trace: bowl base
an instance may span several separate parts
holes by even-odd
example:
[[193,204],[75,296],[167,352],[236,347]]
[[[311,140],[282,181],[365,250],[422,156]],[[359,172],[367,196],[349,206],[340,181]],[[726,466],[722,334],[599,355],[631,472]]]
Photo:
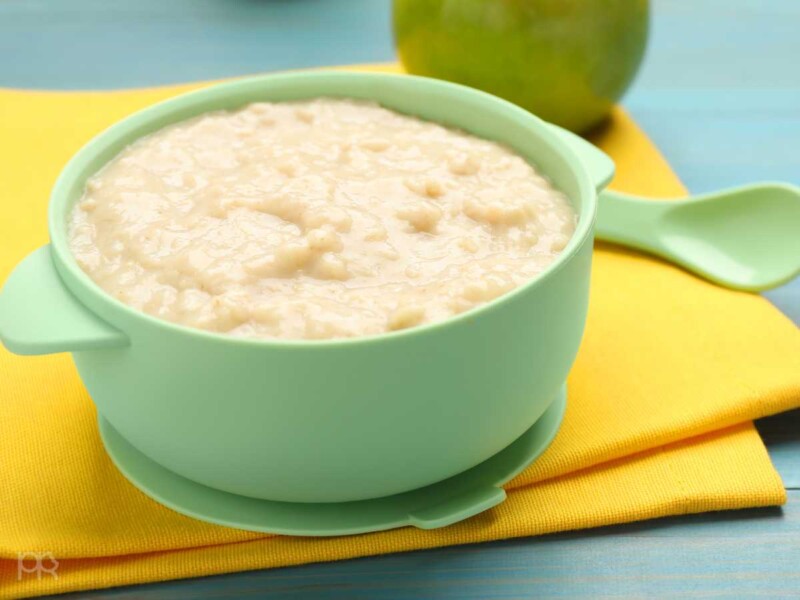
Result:
[[566,406],[566,386],[562,386],[556,397],[542,416],[524,434],[503,450],[475,467],[440,482],[401,494],[368,500],[338,503],[290,503],[251,498],[225,492],[196,483],[164,468],[144,455],[125,440],[103,417],[99,417],[100,434],[107,452],[116,466],[131,483],[154,500],[182,514],[204,521],[245,530],[297,536],[334,536],[379,531],[410,525],[429,530],[454,523],[484,511],[502,502],[506,496],[501,486],[522,471],[546,449],[558,431]]

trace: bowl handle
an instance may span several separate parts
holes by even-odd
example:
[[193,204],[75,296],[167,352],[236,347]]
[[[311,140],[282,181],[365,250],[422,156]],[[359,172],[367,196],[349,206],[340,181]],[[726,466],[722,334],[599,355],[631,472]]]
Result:
[[104,322],[77,300],[64,285],[56,270],[51,257],[50,246],[46,245],[32,252],[16,267],[7,280],[0,294],[0,340],[7,349],[17,354],[36,355],[124,346],[129,344],[128,337]]
[[615,172],[615,164],[611,158],[592,144],[581,137],[565,129],[554,125],[550,125],[560,139],[576,154],[588,173],[598,192],[602,191],[611,181]]

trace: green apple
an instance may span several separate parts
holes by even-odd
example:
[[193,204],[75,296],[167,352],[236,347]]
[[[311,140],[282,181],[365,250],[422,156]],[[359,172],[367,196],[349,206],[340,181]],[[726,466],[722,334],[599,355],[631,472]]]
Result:
[[585,131],[603,120],[634,78],[643,56],[648,32],[648,0],[394,0],[394,32],[400,58],[408,72],[463,83],[508,99],[548,121],[578,132]]

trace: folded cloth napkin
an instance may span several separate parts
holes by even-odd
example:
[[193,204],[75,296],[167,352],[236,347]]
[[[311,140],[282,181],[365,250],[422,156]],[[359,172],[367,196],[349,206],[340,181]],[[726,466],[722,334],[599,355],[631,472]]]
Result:
[[[659,260],[604,244],[597,244],[586,337],[569,380],[568,409],[559,435],[544,455],[508,485],[508,500],[491,511],[445,529],[426,531],[411,528],[342,538],[308,539],[256,534],[199,522],[160,506],[135,489],[113,467],[98,438],[95,410],[67,355],[21,358],[0,349],[0,597],[19,597],[297,564],[583,528],[695,512],[782,504],[785,491],[750,420],[800,406],[800,331],[760,296],[721,289]],[[0,90],[0,282],[29,251],[47,242],[45,214],[49,189],[63,164],[94,133],[139,108],[189,88],[183,87],[113,92],[36,92]],[[617,189],[657,197],[679,196],[685,191],[651,143],[622,111],[616,110],[609,125],[593,139],[618,162]],[[38,556],[58,560],[39,575],[19,569],[19,558]]]

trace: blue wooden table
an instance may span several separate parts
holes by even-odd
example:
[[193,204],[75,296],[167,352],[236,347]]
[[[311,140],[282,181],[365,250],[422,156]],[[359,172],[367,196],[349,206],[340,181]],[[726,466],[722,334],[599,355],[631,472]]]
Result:
[[[789,504],[782,509],[764,509],[678,518],[544,537],[117,589],[81,595],[93,598],[225,598],[242,596],[296,598],[466,598],[711,596],[718,597],[800,597],[800,411],[760,421],[759,428],[789,491]],[[285,68],[392,60],[388,0],[144,0],[129,2],[102,0],[4,0],[0,5],[0,86],[35,88],[114,88],[216,78]],[[650,134],[693,193],[760,179],[800,182],[800,3],[795,0],[653,0],[653,34],[644,69],[624,104]],[[800,279],[767,295],[782,310],[800,324]]]

